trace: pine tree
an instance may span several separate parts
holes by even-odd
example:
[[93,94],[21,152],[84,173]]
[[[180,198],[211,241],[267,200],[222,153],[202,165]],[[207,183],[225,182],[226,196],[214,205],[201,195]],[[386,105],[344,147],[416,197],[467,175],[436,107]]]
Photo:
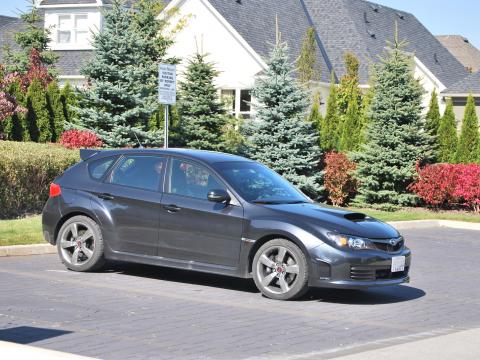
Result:
[[295,82],[291,74],[293,69],[288,59],[288,46],[278,40],[267,61],[268,69],[265,74],[257,78],[252,93],[258,104],[256,108],[257,112],[255,120],[248,123],[244,130],[247,144],[246,151],[246,156],[263,163],[278,172],[305,192],[312,197],[317,197],[321,189],[319,172],[315,170],[320,157],[320,151],[317,145],[318,141],[317,133],[313,124],[305,120],[306,113],[308,106],[308,97],[304,90]]
[[324,119],[320,111],[321,95],[319,91],[318,91],[314,94],[313,99],[313,103],[311,107],[310,113],[308,117],[308,121],[314,125],[317,130],[317,132],[319,140],[318,144],[321,146],[321,138],[322,126],[324,122]]
[[358,194],[355,200],[357,204],[365,206],[378,206],[386,208],[414,204],[416,200],[415,196],[407,191],[407,187],[412,181],[415,175],[415,166],[418,160],[430,161],[434,156],[431,145],[433,141],[432,136],[423,130],[423,123],[421,115],[423,90],[414,77],[411,68],[411,59],[402,50],[402,43],[398,43],[397,32],[394,43],[390,46],[388,57],[382,61],[377,70],[375,92],[371,106],[371,121],[367,133],[367,143],[361,147],[361,152],[354,154],[353,159],[358,165],[356,173],[359,184]]
[[327,107],[325,116],[323,120],[323,124],[321,127],[321,132],[320,136],[321,140],[321,146],[324,151],[338,150],[339,144],[339,137],[341,129],[340,117],[338,108],[337,93],[337,86],[336,88],[333,72],[331,78],[331,83],[329,92],[329,96],[327,102]]
[[306,88],[310,87],[312,81],[319,80],[320,76],[320,72],[317,66],[317,55],[316,53],[317,49],[315,35],[315,29],[311,27],[307,29],[305,38],[304,38],[300,55],[297,61],[297,65],[298,79],[299,83]]
[[455,161],[456,152],[457,148],[457,132],[455,116],[452,101],[448,100],[445,112],[443,116],[440,121],[437,138],[438,148],[437,158],[439,162],[447,163],[451,163]]
[[[30,11],[22,14],[21,17],[25,30],[15,33],[14,39],[20,50],[13,50],[8,46],[4,46],[4,60],[8,72],[18,72],[23,75],[28,69],[29,58],[33,48],[40,53],[40,59],[43,64],[48,65],[54,65],[58,57],[53,51],[49,50],[50,34],[51,30],[43,26],[43,22],[39,12],[32,3]],[[49,70],[54,73],[53,68]]]
[[139,32],[134,29],[133,22],[134,13],[124,7],[122,1],[116,0],[112,2],[112,7],[105,11],[103,31],[94,35],[92,44],[95,49],[93,58],[82,70],[82,74],[87,77],[89,87],[81,92],[80,104],[74,110],[78,113],[79,125],[95,132],[107,146],[118,147],[136,144],[136,135],[144,145],[152,145],[161,142],[162,134],[148,131],[148,121],[158,108],[158,104],[156,98],[153,94],[151,69],[141,64],[149,63],[150,59],[145,52],[144,40]]
[[439,130],[440,122],[441,117],[440,112],[437,94],[435,88],[432,93],[428,111],[426,115],[426,130],[429,131],[435,138],[437,135]]
[[77,118],[77,114],[74,109],[78,104],[78,100],[75,91],[68,81],[61,90],[60,95],[60,102],[61,100],[63,114],[66,124],[76,124],[78,120]]
[[361,114],[358,102],[358,88],[354,88],[349,99],[346,114],[345,113],[342,129],[342,135],[340,139],[339,150],[347,152],[352,151],[358,149],[362,142],[362,136],[363,126],[362,121]]
[[476,112],[474,96],[470,95],[467,100],[465,111],[460,134],[456,156],[456,161],[459,163],[473,163],[477,161],[478,153],[478,149],[480,145],[479,134],[479,129],[478,118]]
[[47,107],[49,113],[51,129],[52,136],[51,139],[52,142],[57,142],[60,138],[65,126],[65,121],[63,105],[61,99],[61,95],[60,90],[56,81],[53,81],[48,84],[46,91]]
[[206,54],[196,53],[189,61],[184,75],[184,79],[180,84],[179,99],[179,112],[181,120],[182,132],[183,139],[187,147],[206,150],[222,151],[226,149],[222,130],[227,122],[226,110],[218,98],[217,89],[215,88],[214,81],[218,73],[214,68],[213,64],[206,61]]
[[47,99],[45,90],[40,80],[35,78],[31,83],[27,91],[26,101],[27,107],[26,122],[29,135],[27,139],[36,142],[50,142],[52,138],[52,133],[51,128],[50,117],[47,106]]

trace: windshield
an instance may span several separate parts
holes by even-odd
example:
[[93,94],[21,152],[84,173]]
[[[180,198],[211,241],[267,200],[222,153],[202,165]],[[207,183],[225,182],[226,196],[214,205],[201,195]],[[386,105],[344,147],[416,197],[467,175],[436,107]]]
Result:
[[308,198],[287,181],[275,172],[258,163],[245,161],[243,162],[224,162],[213,164],[216,169],[229,184],[247,201],[257,203],[275,204],[276,203],[297,203],[310,202]]

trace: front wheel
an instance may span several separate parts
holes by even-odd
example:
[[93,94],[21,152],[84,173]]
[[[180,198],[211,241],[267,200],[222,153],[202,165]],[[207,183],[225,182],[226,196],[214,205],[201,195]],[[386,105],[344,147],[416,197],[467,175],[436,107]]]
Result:
[[68,269],[81,272],[92,271],[100,269],[104,264],[104,246],[101,231],[97,223],[89,217],[83,216],[74,216],[65,222],[58,233],[57,242],[57,247],[59,255],[62,261]]
[[306,256],[300,248],[292,242],[284,239],[275,239],[266,243],[258,249],[252,264],[253,276],[257,288],[267,297],[278,300],[292,300],[300,297],[306,293],[308,289],[308,268]]

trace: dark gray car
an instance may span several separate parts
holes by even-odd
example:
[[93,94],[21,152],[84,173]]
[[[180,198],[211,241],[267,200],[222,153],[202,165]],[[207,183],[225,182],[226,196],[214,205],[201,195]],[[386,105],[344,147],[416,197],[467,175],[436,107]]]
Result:
[[393,227],[362,214],[316,204],[276,173],[259,163],[237,156],[204,151],[173,149],[169,150],[140,149],[107,151],[81,150],[82,161],[69,169],[55,180],[50,189],[50,197],[43,210],[43,229],[45,240],[56,245],[61,259],[69,269],[76,271],[91,271],[101,268],[106,259],[136,262],[254,279],[259,290],[267,297],[284,300],[297,298],[306,292],[309,286],[360,289],[374,286],[395,285],[408,281],[410,253],[401,236]]

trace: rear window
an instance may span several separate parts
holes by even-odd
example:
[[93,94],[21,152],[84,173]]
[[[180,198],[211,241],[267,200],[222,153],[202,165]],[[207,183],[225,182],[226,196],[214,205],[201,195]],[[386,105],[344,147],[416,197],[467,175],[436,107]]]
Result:
[[117,157],[108,157],[104,158],[101,158],[90,162],[88,166],[89,173],[92,178],[96,180],[100,180],[108,171],[113,164],[116,158]]

